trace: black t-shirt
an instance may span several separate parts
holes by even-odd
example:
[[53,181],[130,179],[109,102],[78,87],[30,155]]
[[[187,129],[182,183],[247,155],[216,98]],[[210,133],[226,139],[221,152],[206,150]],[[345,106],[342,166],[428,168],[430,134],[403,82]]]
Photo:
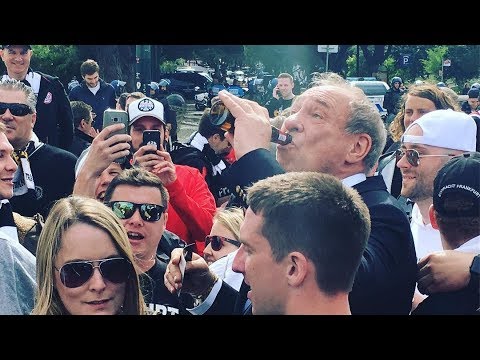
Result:
[[291,99],[285,99],[281,98],[277,100],[277,99],[272,97],[269,101],[266,102],[265,106],[267,109],[269,113],[270,118],[273,118],[281,114],[282,111],[290,107],[292,103],[295,98],[295,96]]
[[184,305],[177,295],[169,292],[164,283],[164,276],[167,264],[161,260],[157,259],[154,266],[145,273],[140,275],[140,282],[145,302],[150,310],[155,312],[159,315],[189,315],[190,313],[186,310]]

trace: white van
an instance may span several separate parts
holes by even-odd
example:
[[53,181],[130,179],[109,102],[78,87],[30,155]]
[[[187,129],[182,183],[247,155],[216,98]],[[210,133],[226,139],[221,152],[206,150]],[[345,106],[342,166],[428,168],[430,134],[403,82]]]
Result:
[[370,100],[377,108],[382,116],[387,116],[387,111],[383,107],[384,96],[388,89],[389,89],[389,85],[385,82],[381,81],[350,81],[350,85],[361,88],[365,94]]

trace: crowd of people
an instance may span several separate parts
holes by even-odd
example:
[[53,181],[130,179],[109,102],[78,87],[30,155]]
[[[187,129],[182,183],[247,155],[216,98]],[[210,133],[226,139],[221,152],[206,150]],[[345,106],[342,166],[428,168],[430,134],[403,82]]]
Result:
[[[450,92],[442,90],[436,84],[420,83],[403,89],[400,77],[392,78],[392,90],[386,98],[390,117],[385,121],[363,92],[335,73],[317,74],[308,88],[296,94],[292,75],[280,73],[267,103],[260,104],[222,89],[214,96],[236,120],[228,132],[213,121],[211,108],[205,109],[197,130],[183,146],[193,155],[182,161],[170,146],[175,112],[152,88],[148,93],[120,93],[100,76],[100,67],[89,58],[80,67],[83,80],[65,90],[57,78],[30,69],[31,45],[2,45],[0,53],[8,71],[0,82],[0,268],[0,314],[151,315],[395,315],[480,314],[480,172],[478,90],[468,90],[468,105],[461,108]],[[113,107],[126,114],[129,123],[104,126],[103,113]],[[292,137],[290,144],[271,146],[272,125]],[[146,139],[145,132],[158,134],[157,145]]]

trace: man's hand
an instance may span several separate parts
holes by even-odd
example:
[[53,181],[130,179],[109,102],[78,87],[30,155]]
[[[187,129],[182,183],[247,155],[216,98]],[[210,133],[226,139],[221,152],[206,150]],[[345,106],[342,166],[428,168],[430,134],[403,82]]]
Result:
[[231,94],[225,90],[219,91],[219,97],[231,113],[235,118],[235,134],[225,133],[225,136],[234,149],[237,160],[247,153],[260,148],[269,149],[271,136],[272,132],[268,113],[267,109],[261,106],[257,103],[246,99],[242,99]]
[[176,181],[177,177],[175,167],[169,153],[163,150],[156,150],[155,145],[143,145],[134,155],[134,162],[159,177],[163,185],[167,186]]
[[474,253],[468,253],[452,250],[447,250],[430,254],[420,260],[418,264],[419,273],[418,277],[418,288],[421,293],[426,294],[430,294],[440,292],[447,292],[459,290],[467,286],[470,280],[470,267],[475,255]]
[[131,136],[126,134],[117,134],[108,138],[112,132],[122,129],[125,124],[115,124],[106,127],[97,135],[88,149],[88,153],[79,171],[74,185],[73,194],[95,198],[95,183],[97,179],[102,173],[106,169],[110,166],[115,159],[129,155],[130,151],[130,146]]
[[276,86],[273,88],[273,92],[272,95],[275,99],[279,100],[280,98],[281,97],[277,94],[279,94],[279,90],[278,86]]
[[99,130],[94,128],[95,127],[91,127],[88,133],[88,135],[89,135],[94,138],[98,135],[100,131]]
[[195,253],[192,253],[192,260],[186,262],[185,275],[183,280],[181,274],[179,265],[183,249],[181,248],[177,248],[172,251],[170,261],[164,276],[164,284],[171,293],[175,293],[180,289],[184,292],[195,296],[203,294],[208,289],[209,289],[216,278],[210,271],[207,263],[201,256]]
[[123,128],[125,124],[115,124],[106,127],[98,134],[92,142],[87,157],[83,166],[82,172],[84,168],[98,176],[116,159],[129,155],[131,136],[127,134],[117,134],[110,137],[110,134]]

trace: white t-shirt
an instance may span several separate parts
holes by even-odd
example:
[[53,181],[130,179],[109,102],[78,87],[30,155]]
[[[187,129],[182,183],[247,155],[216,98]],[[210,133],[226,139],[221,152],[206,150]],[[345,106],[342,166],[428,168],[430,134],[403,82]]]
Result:
[[417,260],[418,261],[427,255],[431,253],[439,251],[443,251],[443,248],[440,236],[440,232],[436,229],[433,228],[431,224],[424,225],[421,214],[417,204],[415,204],[412,210],[411,229],[414,241],[415,248],[416,252]]

